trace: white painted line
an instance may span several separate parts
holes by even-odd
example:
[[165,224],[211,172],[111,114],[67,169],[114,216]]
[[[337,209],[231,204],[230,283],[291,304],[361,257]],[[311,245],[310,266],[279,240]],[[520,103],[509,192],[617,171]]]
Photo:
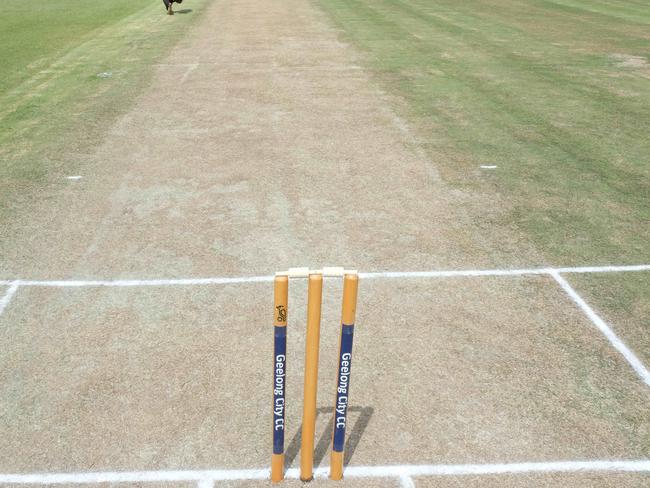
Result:
[[199,480],[197,484],[197,488],[214,488],[214,480],[210,479],[201,479],[203,480]]
[[[344,472],[345,476],[351,478],[398,478],[402,480],[408,477],[480,475],[531,473],[590,472],[650,472],[650,458],[640,460],[604,460],[539,462],[491,464],[398,465],[372,466],[359,466],[347,467]],[[269,469],[244,469],[242,470],[198,470],[114,472],[47,473],[35,474],[0,474],[0,483],[29,484],[56,484],[166,482],[194,481],[201,485],[210,481],[214,482],[230,480],[264,480],[270,477]],[[329,467],[320,467],[313,472],[316,478],[328,477]],[[291,479],[299,479],[299,469],[293,468],[286,471],[285,477]]]
[[4,311],[7,306],[8,306],[19,287],[19,281],[10,283],[8,288],[4,294],[0,299],[0,316]]
[[221,277],[207,278],[185,279],[163,279],[141,280],[67,280],[20,281],[21,286],[67,287],[127,287],[150,286],[171,286],[204,285],[235,284],[244,283],[273,282],[273,276],[254,276],[252,277]]
[[480,168],[483,169],[495,169],[499,166],[495,165],[481,165]]
[[435,465],[413,465],[361,467],[348,467],[344,472],[344,476],[353,477],[426,476],[446,476],[499,474],[567,472],[650,472],[650,459],[623,461],[600,460],[582,461],[535,462],[521,463],[485,464]]
[[438,271],[383,272],[365,272],[359,273],[359,277],[366,279],[389,278],[434,278],[457,277],[501,276],[514,276],[529,275],[550,274],[551,268],[532,268],[530,269],[499,269],[477,270],[460,270]]
[[69,176],[65,177],[66,179],[71,180],[78,180],[82,179],[82,176],[78,175],[72,175],[74,176]]
[[501,269],[471,270],[428,271],[392,272],[373,272],[359,273],[359,278],[429,278],[462,277],[499,276],[512,276],[533,275],[550,274],[554,272],[563,273],[594,273],[650,271],[650,265],[623,265],[619,266],[602,266],[580,267],[544,268]]
[[399,477],[400,483],[400,488],[416,488],[413,480],[410,476],[404,475],[403,475]]
[[552,270],[561,273],[594,273],[619,272],[650,271],[650,263],[645,265],[633,265],[611,266],[574,267],[556,268],[552,268]]
[[[538,268],[506,269],[409,271],[362,272],[358,274],[360,278],[369,279],[416,278],[480,277],[495,276],[549,275],[553,273],[597,273],[650,271],[650,264],[645,265],[596,266],[586,267]],[[10,285],[16,281],[20,281],[20,286],[67,287],[124,287],[147,286],[179,286],[233,284],[271,282],[275,279],[273,275],[268,276],[231,277],[192,278],[176,279],[137,279],[115,280],[0,280],[0,285]],[[345,271],[352,273],[351,269]]]
[[554,271],[550,273],[556,281],[562,288],[578,306],[589,318],[593,323],[605,336],[616,350],[620,352],[646,385],[650,386],[650,373],[642,363],[636,356],[622,341],[609,326],[585,301],[558,272]]
[[265,479],[270,476],[268,469],[249,469],[247,470],[199,470],[195,471],[189,470],[167,471],[105,472],[24,474],[0,474],[0,483],[42,484],[87,483],[126,483],[149,482],[168,482],[191,481],[201,482],[207,480],[248,480]]

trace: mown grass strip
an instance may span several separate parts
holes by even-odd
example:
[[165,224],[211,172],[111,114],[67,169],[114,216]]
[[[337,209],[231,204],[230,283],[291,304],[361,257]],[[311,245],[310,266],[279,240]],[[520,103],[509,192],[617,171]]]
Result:
[[0,40],[7,55],[2,71],[2,87],[0,91],[0,221],[13,218],[56,175],[78,173],[78,168],[84,164],[84,154],[99,141],[113,120],[128,107],[133,98],[146,86],[154,62],[168,51],[199,16],[207,0],[192,0],[189,15],[167,16],[161,3],[144,0],[105,2],[85,0],[62,0],[55,2],[26,1],[8,4],[0,20]]
[[[413,0],[322,0],[318,2],[342,31],[343,36],[368,54],[366,62],[381,83],[410,103],[410,118],[424,135],[426,149],[440,162],[440,172],[449,182],[475,192],[497,193],[511,203],[499,225],[524,230],[550,261],[574,264],[645,261],[650,253],[650,230],[647,218],[650,213],[650,91],[650,53],[647,34],[650,10],[632,2],[622,11],[618,1],[473,0],[468,2]],[[499,166],[488,175],[475,170],[485,164]]]

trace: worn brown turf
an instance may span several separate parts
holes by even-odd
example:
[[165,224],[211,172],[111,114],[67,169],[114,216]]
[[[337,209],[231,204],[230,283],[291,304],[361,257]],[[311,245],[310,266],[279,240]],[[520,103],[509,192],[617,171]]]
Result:
[[[271,369],[272,333],[270,283],[219,286],[123,288],[22,289],[0,319],[1,399],[4,422],[0,423],[0,472],[231,468],[259,468],[270,463]],[[472,278],[460,279],[361,282],[353,364],[347,459],[354,465],[478,463],[648,458],[650,424],[648,390],[626,363],[548,278]],[[318,464],[327,464],[336,364],[341,283],[325,282],[315,457]],[[304,341],[305,283],[292,286],[289,309],[287,462],[297,467]],[[505,477],[504,486],[520,486],[518,477]]]
[[[2,278],[135,278],[265,274],[294,265],[344,264],[368,271],[528,265],[541,262],[535,251],[512,231],[492,224],[500,203],[450,187],[437,176],[435,163],[420,150],[417,136],[396,113],[400,102],[383,93],[360,67],[359,54],[339,39],[322,14],[307,0],[214,2],[197,28],[157,68],[151,85],[90,156],[82,184],[46,194],[45,203],[20,223],[0,262]],[[122,288],[21,288],[0,318],[0,472],[29,472],[266,467],[270,461],[272,286],[269,282],[221,286]],[[347,459],[352,465],[468,463],[649,458],[649,390],[549,277],[429,280],[361,280],[353,366]],[[327,464],[340,306],[340,283],[325,282],[316,448],[316,462]],[[287,461],[297,466],[304,337],[305,284],[290,287]],[[630,474],[611,477],[593,475],[600,486],[642,486],[644,477]],[[395,479],[344,481],[349,486],[398,486]],[[589,486],[584,477],[529,477],[561,486],[563,479]],[[493,486],[522,487],[522,477],[499,477]],[[266,482],[232,482],[226,486],[267,486]],[[462,478],[446,478],[442,483],[463,485]],[[438,481],[415,479],[415,485],[430,486]],[[313,486],[342,486],[318,479]]]
[[513,231],[493,225],[501,203],[446,185],[438,176],[435,163],[420,150],[417,137],[392,106],[399,103],[373,84],[360,65],[359,54],[342,41],[322,13],[306,0],[248,0],[234,3],[216,2],[207,8],[202,21],[157,69],[150,87],[115,126],[107,128],[105,143],[85,157],[88,161],[82,183],[43,196],[42,203],[16,222],[12,238],[1,243],[0,278],[131,277],[151,277],[260,274],[298,265],[346,264],[365,270],[512,266],[543,262]]

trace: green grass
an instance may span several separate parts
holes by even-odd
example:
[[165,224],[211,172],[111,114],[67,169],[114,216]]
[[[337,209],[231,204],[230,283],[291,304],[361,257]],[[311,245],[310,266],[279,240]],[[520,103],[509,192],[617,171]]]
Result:
[[[366,53],[366,62],[378,81],[407,101],[411,111],[407,115],[425,136],[427,150],[441,162],[440,172],[447,181],[471,191],[497,195],[509,205],[499,225],[524,231],[550,263],[569,265],[649,262],[650,258],[650,9],[646,0],[435,0],[316,0],[341,30],[343,37]],[[495,172],[479,172],[479,164],[498,164]]]
[[19,2],[9,2],[3,6],[3,14],[0,20],[0,38],[3,48],[3,68],[0,74],[0,97],[43,67],[46,67],[57,54],[64,52],[92,34],[94,30],[117,22],[151,4],[149,0],[116,0],[109,2],[93,0],[60,0],[54,1],[32,0],[23,0]]
[[[0,18],[0,42],[3,48],[3,62],[0,74],[0,224],[13,218],[54,176],[77,169],[84,164],[83,153],[98,142],[111,122],[122,113],[147,83],[153,62],[167,52],[167,47],[175,43],[203,8],[206,0],[193,0],[190,15],[166,16],[161,2],[146,0],[112,0],[108,2],[93,0],[23,0],[7,3]],[[111,73],[107,76],[97,76],[103,73]]]

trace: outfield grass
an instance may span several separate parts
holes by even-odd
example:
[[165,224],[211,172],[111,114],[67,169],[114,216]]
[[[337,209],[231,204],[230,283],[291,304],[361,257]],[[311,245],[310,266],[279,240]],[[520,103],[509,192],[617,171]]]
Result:
[[[508,204],[501,225],[522,229],[552,264],[568,265],[649,262],[650,256],[650,9],[646,1],[595,0],[366,0],[318,0],[342,32],[342,37],[365,51],[367,63],[379,81],[408,102],[408,117],[422,132],[427,148],[447,181],[473,191],[497,195]],[[493,172],[481,171],[479,165],[498,165]]]
[[146,83],[153,63],[167,51],[167,47],[175,43],[200,12],[206,0],[196,0],[192,2],[190,15],[166,16],[161,2],[146,0],[116,0],[109,2],[90,0],[59,0],[48,2],[37,0],[6,3],[0,18],[0,42],[3,48],[3,63],[0,75],[0,223],[8,222],[38,194],[38,190],[62,174],[75,171],[84,164],[83,155],[85,150],[98,142],[109,125],[129,104]]
[[19,83],[26,80],[38,70],[47,66],[58,55],[88,39],[95,30],[115,23],[151,4],[150,0],[115,0],[107,3],[95,0],[59,0],[55,1],[31,0],[23,0],[19,2],[13,2],[3,6],[3,15],[0,19],[0,38],[3,48],[3,68],[0,72],[0,97],[15,88]]

